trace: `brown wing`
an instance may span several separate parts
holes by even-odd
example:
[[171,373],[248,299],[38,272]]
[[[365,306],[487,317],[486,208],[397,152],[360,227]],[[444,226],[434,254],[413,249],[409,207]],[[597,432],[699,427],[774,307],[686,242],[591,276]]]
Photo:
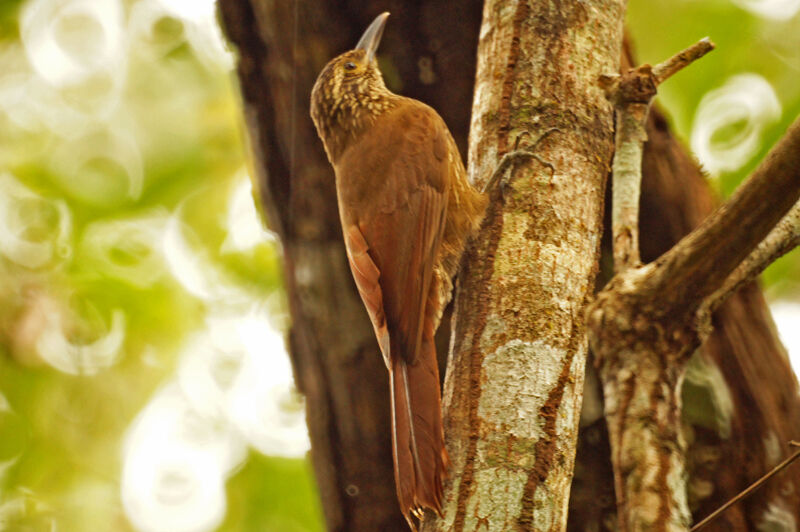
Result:
[[[408,362],[415,361],[420,349],[427,296],[444,228],[447,204],[447,131],[441,119],[427,106],[415,102],[402,110],[388,115],[386,124],[377,123],[372,130],[391,130],[395,134],[390,138],[379,133],[363,140],[354,151],[359,158],[345,158],[339,169],[340,186],[346,183],[353,189],[340,194],[345,239],[350,263],[357,286],[368,311],[388,366],[390,357],[401,356]],[[389,349],[387,334],[392,339]]]
[[375,134],[363,139],[337,169],[337,187],[349,260],[357,286],[371,319],[390,375],[392,406],[393,452],[398,500],[412,530],[416,530],[410,516],[423,506],[441,511],[442,485],[448,462],[443,440],[438,370],[433,340],[439,291],[433,275],[445,225],[449,180],[448,131],[433,109],[406,99],[407,105],[373,127]]
[[391,367],[389,358],[390,348],[389,335],[384,312],[382,290],[379,282],[380,272],[369,254],[369,247],[360,229],[353,224],[344,229],[344,238],[349,264],[357,287],[373,326],[387,369]]
[[449,181],[448,132],[441,119],[431,108],[406,99],[408,105],[384,118],[387,122],[373,126],[375,134],[363,139],[337,169],[337,186],[348,257],[356,284],[372,321],[391,379],[393,452],[397,495],[401,510],[412,528],[416,531],[411,515],[426,506],[441,513],[442,479],[446,473],[448,460],[442,429],[439,378],[433,336],[439,290],[434,279],[434,266],[438,258],[445,225]]

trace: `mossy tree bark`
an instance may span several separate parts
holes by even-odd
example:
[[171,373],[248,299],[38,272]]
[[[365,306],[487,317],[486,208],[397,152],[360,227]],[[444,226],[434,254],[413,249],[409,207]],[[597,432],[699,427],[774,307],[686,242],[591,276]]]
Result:
[[497,188],[489,191],[493,200],[481,230],[463,261],[453,319],[454,338],[445,381],[445,433],[453,466],[445,494],[445,517],[425,526],[425,530],[458,531],[560,530],[565,529],[587,349],[583,313],[594,287],[601,242],[604,186],[613,151],[613,111],[596,81],[602,73],[617,72],[622,43],[623,1],[563,2],[489,1],[485,3],[478,51],[475,96],[473,102],[468,171],[474,183],[484,185],[506,155],[511,161]]

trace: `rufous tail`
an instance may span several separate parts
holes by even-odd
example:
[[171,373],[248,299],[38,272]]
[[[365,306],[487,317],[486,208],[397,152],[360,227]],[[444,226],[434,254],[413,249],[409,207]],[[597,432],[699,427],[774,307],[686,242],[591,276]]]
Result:
[[441,411],[440,386],[435,349],[432,338],[423,338],[421,352],[413,364],[407,362],[401,357],[394,357],[390,374],[391,384],[394,469],[398,499],[402,511],[412,530],[416,530],[411,514],[421,519],[423,507],[431,508],[441,516],[443,482],[449,462],[444,444]]

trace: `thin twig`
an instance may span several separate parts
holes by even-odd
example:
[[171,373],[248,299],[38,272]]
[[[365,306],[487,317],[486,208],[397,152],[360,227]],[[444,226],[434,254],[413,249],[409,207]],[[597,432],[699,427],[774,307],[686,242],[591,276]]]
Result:
[[659,85],[673,75],[693,62],[707,54],[715,48],[714,44],[707,36],[693,45],[675,55],[663,62],[653,67],[652,72],[656,79],[656,84]]
[[773,262],[796,247],[800,245],[800,200],[789,211],[771,231],[768,235],[734,271],[725,281],[722,287],[708,297],[701,312],[713,313],[729,296],[738,291],[741,286],[753,280]]
[[[726,510],[734,504],[747,497],[763,485],[769,479],[787,467],[800,456],[800,448],[790,456],[752,484],[747,488],[738,494],[691,528],[689,532],[696,532],[714,520]],[[800,443],[790,440],[789,445],[793,447],[800,447]]]

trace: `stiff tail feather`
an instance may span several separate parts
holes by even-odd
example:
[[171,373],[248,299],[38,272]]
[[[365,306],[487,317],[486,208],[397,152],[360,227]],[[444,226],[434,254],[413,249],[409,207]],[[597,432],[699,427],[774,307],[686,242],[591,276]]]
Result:
[[423,339],[422,353],[413,364],[409,364],[399,356],[395,359],[390,373],[392,405],[393,450],[396,487],[401,509],[413,531],[417,529],[409,514],[421,518],[424,506],[433,509],[441,516],[442,498],[442,483],[449,465],[449,460],[444,445],[441,412],[440,385],[434,345],[432,339]]

